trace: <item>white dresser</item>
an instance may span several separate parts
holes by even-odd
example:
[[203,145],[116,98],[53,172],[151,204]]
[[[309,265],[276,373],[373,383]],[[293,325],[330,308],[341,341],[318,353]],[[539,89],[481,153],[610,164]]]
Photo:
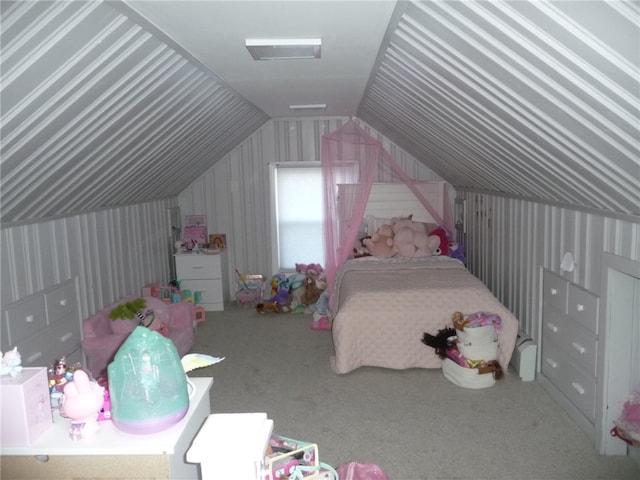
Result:
[[598,385],[597,372],[598,358],[599,301],[598,297],[548,270],[544,270],[543,279],[543,307],[542,330],[541,383],[556,401],[557,400],[591,437],[595,438],[595,428]]
[[81,338],[81,320],[79,312],[75,279],[72,279],[3,307],[0,337],[0,349],[3,353],[16,347],[21,355],[23,367],[46,366],[54,363],[56,359],[65,356],[68,365],[82,361]]
[[191,290],[192,293],[201,292],[202,298],[199,304],[207,311],[220,311],[224,310],[224,305],[228,273],[226,261],[226,255],[225,251],[215,254],[175,254],[176,275],[177,279],[181,281],[181,288],[184,290]]

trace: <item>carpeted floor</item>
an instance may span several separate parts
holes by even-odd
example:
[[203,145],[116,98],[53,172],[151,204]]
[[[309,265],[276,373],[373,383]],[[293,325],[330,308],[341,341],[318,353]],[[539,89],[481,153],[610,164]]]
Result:
[[207,312],[207,321],[199,326],[194,352],[227,357],[222,363],[190,372],[190,376],[214,376],[211,403],[213,413],[266,412],[274,421],[277,434],[318,443],[321,460],[336,467],[351,460],[379,464],[392,480],[451,479],[531,479],[609,479],[640,479],[640,466],[631,457],[606,457],[598,455],[588,438],[536,382],[521,382],[514,372],[487,390],[468,390],[457,387],[446,380],[439,370],[412,369],[403,371],[375,368],[362,368],[346,375],[336,375],[329,369],[329,358],[333,353],[331,332],[310,330],[311,316],[300,314],[260,314],[228,304],[226,312]]

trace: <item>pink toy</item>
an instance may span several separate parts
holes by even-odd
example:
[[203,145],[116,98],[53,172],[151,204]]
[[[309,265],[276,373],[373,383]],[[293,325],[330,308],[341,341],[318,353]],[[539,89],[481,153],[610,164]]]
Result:
[[443,228],[439,227],[429,233],[429,237],[437,236],[440,240],[439,245],[439,250],[433,253],[433,255],[449,256],[449,242],[448,237],[446,232]]
[[69,382],[65,385],[61,405],[64,416],[71,420],[70,433],[70,437],[75,440],[95,433],[99,427],[97,422],[100,410],[103,406],[104,402],[104,388],[97,383],[90,380],[88,374],[83,370],[74,371],[73,382]]
[[99,412],[98,417],[98,421],[104,421],[111,420],[111,404],[110,397],[108,389],[104,388],[104,395],[103,404]]

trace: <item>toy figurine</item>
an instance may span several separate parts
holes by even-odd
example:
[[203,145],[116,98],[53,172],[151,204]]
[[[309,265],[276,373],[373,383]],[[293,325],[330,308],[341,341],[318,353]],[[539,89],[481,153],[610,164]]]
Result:
[[2,363],[0,367],[0,376],[6,375],[10,375],[12,377],[16,377],[18,373],[22,372],[21,360],[21,356],[16,347],[14,349],[6,352],[3,357],[0,351],[0,357],[2,357]]
[[103,408],[105,399],[104,388],[96,382],[92,381],[84,370],[76,370],[73,375],[73,381],[67,383],[64,388],[61,407],[64,416],[70,419],[71,423],[69,432],[72,439],[76,440],[93,434],[99,429],[98,420],[99,412]]

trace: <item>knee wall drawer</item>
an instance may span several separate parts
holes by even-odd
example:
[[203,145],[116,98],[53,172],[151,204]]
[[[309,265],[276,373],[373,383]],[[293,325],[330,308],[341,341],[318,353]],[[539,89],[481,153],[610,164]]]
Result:
[[562,316],[552,311],[545,311],[544,315],[543,334],[543,344],[550,340],[558,346],[582,368],[591,375],[596,376],[597,340],[594,334],[567,317]]
[[568,308],[567,312],[570,317],[584,326],[596,334],[598,333],[598,320],[599,298],[591,293],[578,287],[577,285],[570,284],[568,294]]
[[22,340],[46,327],[45,303],[42,295],[35,295],[18,302],[8,307],[4,312],[2,323],[2,352],[8,350],[10,346],[14,346]]
[[3,311],[1,344],[3,352],[16,347],[20,353],[23,367],[47,366],[61,357],[73,354],[81,361],[81,336],[80,319],[75,278],[36,293],[7,306]]
[[45,293],[45,302],[47,313],[47,320],[49,324],[72,314],[77,309],[75,283],[71,281],[51,291]]
[[544,306],[550,307],[563,313],[566,313],[567,305],[567,295],[569,283],[568,281],[545,269],[543,277],[543,302]]
[[596,381],[595,377],[587,374],[574,364],[568,356],[558,347],[552,342],[548,340],[544,342],[542,356],[542,373],[581,411],[592,423],[595,419],[596,391]]

